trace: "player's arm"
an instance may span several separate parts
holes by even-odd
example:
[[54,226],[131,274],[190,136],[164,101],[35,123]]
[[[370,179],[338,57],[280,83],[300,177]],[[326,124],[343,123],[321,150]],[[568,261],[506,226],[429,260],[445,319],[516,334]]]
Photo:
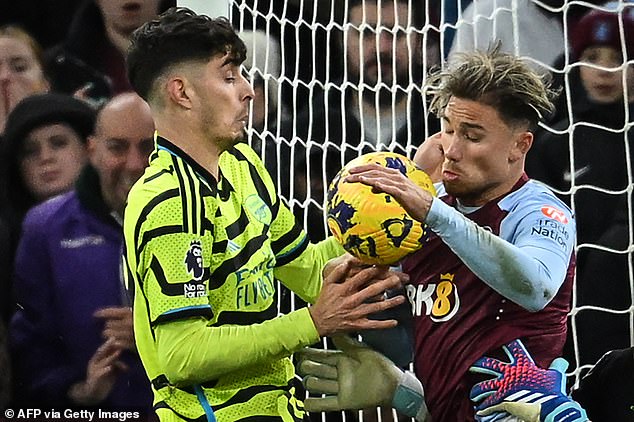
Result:
[[[308,242],[306,234],[302,230],[302,235],[307,246],[301,252],[297,254],[290,260],[284,259],[280,262],[284,264],[276,266],[274,273],[276,278],[303,300],[309,303],[314,303],[320,293],[322,286],[322,272],[327,263],[331,260],[344,254],[346,252],[332,236],[316,244],[312,244]],[[291,244],[289,249],[294,249]]]
[[[556,294],[565,279],[573,248],[575,236],[574,221],[570,213],[565,211],[566,224],[546,217],[536,203],[524,204],[527,208],[533,206],[533,210],[521,215],[521,219],[517,220],[513,217],[508,221],[515,221],[513,243],[507,241],[479,226],[456,210],[435,197],[425,221],[478,277],[497,292],[530,311],[538,311],[544,308]],[[540,230],[539,223],[545,220],[551,222],[555,228],[548,228],[556,232],[560,230],[567,230],[567,237],[560,237],[558,241],[536,233],[534,229]],[[561,205],[559,209],[566,210]]]
[[413,159],[414,162],[424,171],[428,174],[433,183],[441,182],[442,178],[442,166],[444,159],[444,152],[441,140],[442,140],[442,132],[438,132],[425,140],[419,147]]
[[546,236],[532,233],[539,221],[546,217],[540,209],[545,205],[550,205],[554,198],[540,198],[550,202],[543,203],[529,202],[523,204],[524,209],[513,211],[524,218],[517,225],[512,243],[503,239],[479,226],[456,210],[430,194],[396,170],[370,164],[351,169],[347,181],[367,184],[396,198],[412,217],[427,224],[477,276],[497,292],[530,311],[538,311],[544,308],[555,295],[565,278],[574,244],[575,234],[574,221],[570,212],[563,204],[556,204],[568,222],[564,229],[558,223],[552,230],[566,230],[568,236],[562,240],[557,236],[553,239]]
[[395,275],[383,273],[380,268],[366,268],[350,276],[349,265],[344,262],[330,272],[324,282],[324,289],[315,305],[309,308],[303,308],[280,317],[257,324],[238,326],[234,325],[210,326],[205,318],[201,317],[176,320],[157,324],[155,330],[158,358],[163,364],[168,379],[176,385],[184,385],[211,380],[240,368],[251,366],[290,355],[303,347],[317,342],[321,336],[333,335],[341,332],[395,327],[396,320],[379,321],[368,319],[368,315],[403,304],[403,297],[372,301],[385,290],[401,285],[401,279]]
[[158,325],[155,330],[158,360],[162,363],[165,374],[173,385],[184,386],[216,379],[225,374],[233,371],[290,355],[303,347],[319,341],[319,336],[306,307],[289,314],[258,324],[239,326],[230,325],[211,327],[206,319],[201,317],[182,320]]

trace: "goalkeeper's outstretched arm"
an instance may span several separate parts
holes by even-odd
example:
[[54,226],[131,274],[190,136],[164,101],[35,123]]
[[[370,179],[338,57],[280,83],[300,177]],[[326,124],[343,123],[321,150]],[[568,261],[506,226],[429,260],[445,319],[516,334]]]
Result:
[[424,398],[424,392],[421,382],[410,372],[401,370],[389,359],[365,345],[345,335],[333,337],[335,345],[341,350],[325,350],[308,348],[301,351],[297,367],[298,372],[303,378],[303,382],[308,392],[324,395],[320,397],[308,397],[304,403],[307,411],[312,412],[347,410],[358,410],[371,407],[384,406],[392,407],[402,414],[414,418],[419,422],[431,422]]

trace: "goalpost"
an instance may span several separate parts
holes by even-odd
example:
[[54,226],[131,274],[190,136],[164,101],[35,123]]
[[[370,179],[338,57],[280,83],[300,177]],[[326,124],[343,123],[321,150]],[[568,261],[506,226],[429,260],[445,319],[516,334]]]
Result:
[[[361,85],[366,92],[385,90],[392,108],[387,118],[376,111],[376,127],[361,125],[361,133],[371,133],[379,138],[384,127],[395,136],[403,115],[409,124],[421,117],[410,114],[409,107],[397,108],[401,94],[408,98],[407,106],[420,94],[420,83],[412,64],[407,69],[408,79],[379,80],[375,85],[355,79],[348,71],[346,49],[350,48],[346,34],[351,29],[360,29],[367,37],[395,29],[364,26],[354,28],[345,21],[349,0],[227,0],[228,15],[237,30],[242,32],[250,54],[245,64],[251,77],[258,82],[263,96],[254,101],[248,139],[258,148],[278,185],[283,186],[282,195],[299,214],[308,228],[314,230],[316,223],[325,233],[326,227],[324,219],[312,218],[322,210],[332,168],[340,168],[349,156],[341,152],[348,146],[359,155],[364,151],[355,145],[346,145],[348,129],[344,120],[341,139],[334,139],[336,122],[326,122],[326,142],[316,141],[317,102],[328,109],[332,104],[318,102],[317,97],[339,92],[348,87]],[[512,34],[503,48],[520,55],[525,54],[526,45],[522,42],[525,6],[542,9],[548,17],[558,13],[565,18],[560,28],[537,28],[555,39],[559,30],[564,54],[564,64],[558,68],[536,56],[526,58],[530,63],[559,75],[564,82],[564,95],[568,95],[570,82],[568,76],[575,66],[571,57],[568,35],[570,21],[581,12],[597,7],[622,13],[628,4],[622,0],[601,7],[585,1],[525,0],[492,0],[492,10],[476,10],[474,14],[467,14],[463,9],[470,3],[459,0],[410,0],[408,5],[422,5],[423,14],[419,20],[411,17],[397,25],[408,37],[406,57],[413,62],[420,56],[423,75],[434,64],[436,53],[443,59],[448,56],[455,30],[474,21],[490,26],[490,32]],[[627,287],[623,307],[605,307],[591,303],[579,304],[575,293],[569,320],[572,340],[570,380],[575,383],[594,363],[580,360],[579,349],[581,343],[602,341],[600,332],[589,332],[578,325],[581,319],[616,315],[625,320],[624,329],[630,345],[634,345],[634,294],[632,254],[634,247],[634,236],[631,223],[623,227],[629,240],[624,247],[614,248],[592,243],[577,244],[576,252],[592,250],[602,251],[609,256],[622,258],[627,273],[623,280],[597,279],[609,295],[611,283],[618,282]],[[579,184],[572,178],[571,189],[558,193],[571,195],[573,211],[577,206],[576,199],[580,192],[595,190],[611,195],[627,195],[627,222],[632,222],[632,171],[627,167],[628,184],[621,190],[611,190],[588,184]],[[424,137],[415,138],[411,132],[402,148],[411,158]],[[574,164],[573,131],[589,123],[576,122],[563,130],[570,138],[571,158]],[[634,76],[628,81],[624,76],[623,81],[625,94],[634,97]],[[628,163],[631,157],[626,132],[632,127],[631,121],[622,131]],[[334,104],[345,113],[363,113],[360,109],[349,108],[342,102]],[[299,306],[292,297],[287,301],[290,308]],[[629,66],[634,68],[634,61],[629,56]],[[383,101],[376,93],[376,104]],[[571,99],[565,98],[565,103],[570,107]],[[421,38],[422,44],[411,40]],[[548,131],[554,132],[554,128],[544,127]],[[423,136],[431,134],[427,128]]]

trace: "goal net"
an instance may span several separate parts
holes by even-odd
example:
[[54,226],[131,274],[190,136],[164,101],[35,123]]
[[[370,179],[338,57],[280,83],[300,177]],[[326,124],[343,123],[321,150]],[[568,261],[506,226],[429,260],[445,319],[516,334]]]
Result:
[[[579,265],[569,324],[570,337],[565,355],[571,362],[568,379],[574,383],[608,350],[634,345],[634,321],[632,263],[633,237],[632,222],[632,181],[630,139],[634,85],[634,69],[633,32],[628,32],[634,5],[621,0],[608,3],[554,0],[406,0],[389,13],[383,7],[378,15],[355,7],[363,0],[229,0],[229,18],[241,33],[250,53],[245,65],[256,89],[248,139],[261,154],[281,192],[315,241],[328,234],[323,210],[328,183],[346,161],[371,150],[394,150],[412,157],[420,143],[439,128],[437,120],[429,115],[421,88],[428,71],[458,51],[487,48],[496,38],[501,40],[502,49],[524,57],[532,66],[550,74],[562,88],[555,117],[540,127],[537,138],[555,140],[564,147],[555,151],[537,141],[526,169],[530,176],[543,181],[569,202],[578,217],[580,238],[576,246]],[[581,67],[578,48],[592,44],[593,29],[588,27],[590,42],[574,31],[587,13],[595,9],[618,16],[618,24],[609,44],[625,54],[613,65],[590,58],[586,67],[618,78],[623,99],[613,112],[593,112],[591,107],[578,109]],[[281,311],[304,305],[300,301],[282,290],[280,294]],[[595,95],[611,95],[606,82]],[[546,174],[553,168],[561,168],[561,174],[554,176]]]

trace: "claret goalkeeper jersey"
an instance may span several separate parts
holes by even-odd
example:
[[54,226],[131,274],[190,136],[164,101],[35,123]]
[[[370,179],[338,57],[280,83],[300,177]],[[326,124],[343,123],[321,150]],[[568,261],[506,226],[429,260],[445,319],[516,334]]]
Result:
[[157,136],[156,147],[145,174],[130,191],[124,222],[128,287],[134,296],[134,322],[137,347],[155,394],[154,407],[162,421],[199,420],[238,421],[242,420],[297,421],[304,417],[303,404],[295,396],[293,365],[289,357],[294,351],[318,341],[318,335],[307,308],[278,316],[276,286],[278,279],[306,301],[313,302],[321,288],[321,270],[326,261],[344,252],[331,238],[314,246],[279,197],[261,161],[249,146],[241,143],[220,156],[217,180],[193,159],[167,140]]

